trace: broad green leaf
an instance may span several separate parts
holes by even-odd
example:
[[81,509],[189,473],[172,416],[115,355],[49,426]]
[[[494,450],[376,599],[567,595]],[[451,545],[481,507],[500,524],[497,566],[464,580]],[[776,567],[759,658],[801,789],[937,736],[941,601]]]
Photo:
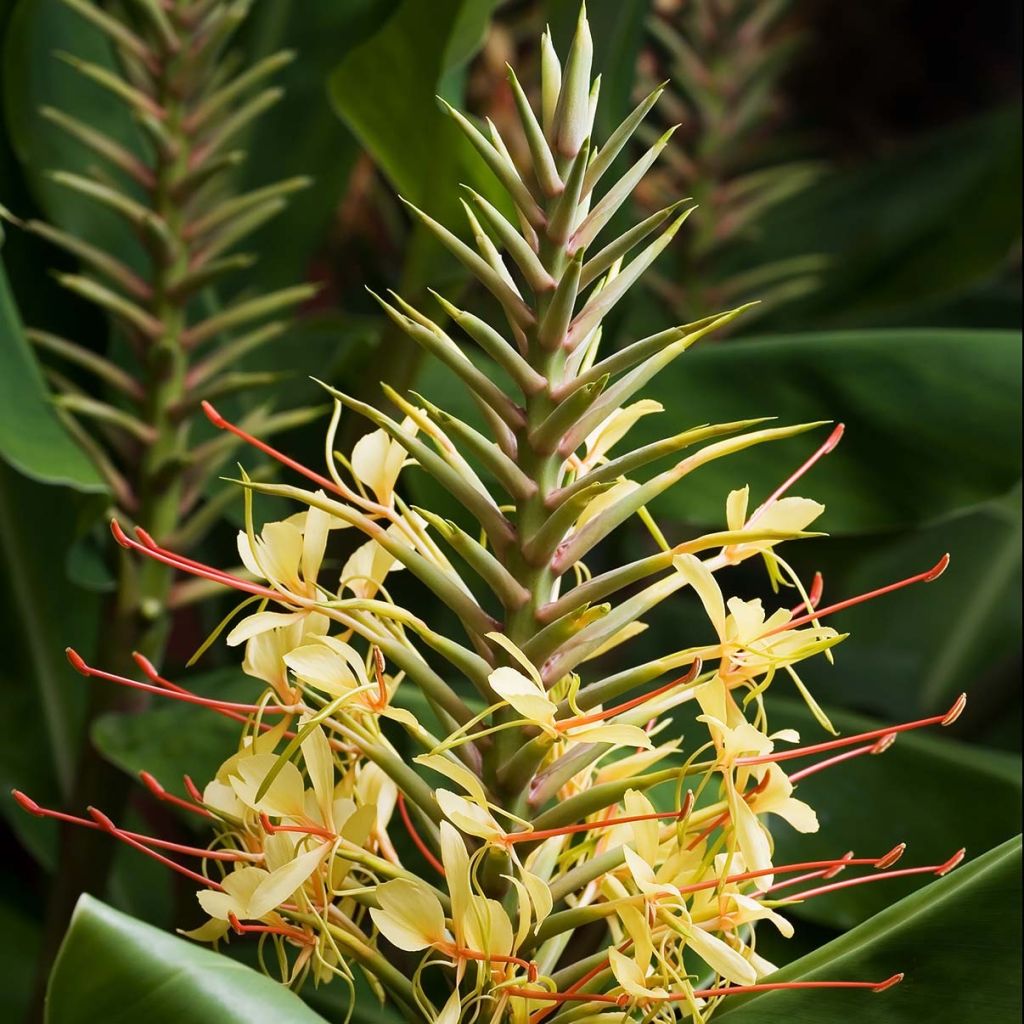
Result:
[[[85,455],[65,431],[51,404],[41,372],[24,334],[23,326],[1,262],[0,264],[0,456],[17,470],[41,482],[67,485],[83,491],[99,492],[105,490],[102,481]],[[3,241],[3,230],[0,226],[0,246]]]
[[[776,844],[776,863],[839,857],[852,848],[858,856],[880,856],[902,841],[908,844],[900,867],[942,863],[962,846],[970,860],[1017,833],[1021,812],[1021,761],[1017,756],[965,744],[949,737],[947,729],[901,735],[884,755],[859,757],[814,774],[799,784],[796,795],[816,809],[821,827],[817,833],[799,834],[778,818],[768,818]],[[805,920],[844,929],[859,923],[925,883],[928,876],[874,883],[838,891],[794,907],[789,913]],[[783,697],[787,680],[779,677],[765,698],[771,728],[796,727],[804,744],[828,740],[799,699]],[[895,724],[895,719],[871,719],[827,708],[831,721],[842,734],[849,735]],[[816,761],[815,757],[788,764],[790,773]],[[961,721],[969,726],[972,707],[970,701]]]
[[458,0],[440,0],[429,5],[405,0],[380,31],[345,55],[329,78],[330,95],[336,111],[401,195],[442,219],[458,209],[458,175],[471,174],[470,183],[494,193],[493,180],[451,119],[442,113],[434,97],[452,60],[458,65],[468,57],[467,39],[480,39],[480,11],[487,12],[489,5]]
[[55,853],[53,824],[24,814],[6,796],[6,789],[17,785],[44,802],[59,802],[70,791],[78,749],[80,728],[88,684],[67,663],[63,651],[70,644],[91,652],[99,608],[95,597],[65,580],[64,552],[72,541],[83,502],[22,477],[0,463],[0,571],[6,584],[0,596],[0,614],[5,624],[5,669],[0,681],[0,693],[9,712],[0,722],[0,782],[4,782],[5,798],[0,805],[24,845],[44,864],[50,863]]
[[133,1024],[144,1019],[149,1024],[259,1024],[312,1024],[323,1020],[287,988],[226,957],[135,920],[86,895],[80,901],[50,979],[46,1009],[46,1024],[92,1024],[99,1019],[108,1024]]
[[[847,424],[843,442],[792,492],[815,497],[828,507],[820,527],[836,534],[922,524],[1005,493],[1020,477],[1020,405],[1021,339],[1015,331],[867,330],[753,338],[695,347],[652,382],[645,395],[663,402],[673,415],[645,417],[629,437],[636,446],[691,424],[773,414],[787,423],[827,419]],[[761,501],[813,451],[814,440],[799,440],[716,462],[670,493],[653,509],[676,519],[705,524],[722,522],[726,493],[749,482],[752,502]]]
[[862,1024],[964,1024],[977,1021],[987,1024],[1008,1024],[1019,1019],[1020,1010],[1021,844],[1018,836],[899,902],[820,949],[796,961],[765,980],[775,982],[836,979],[881,981],[898,972],[906,972],[902,983],[882,994],[860,991],[778,991],[726,999],[713,1019],[724,1024],[830,1024],[854,1020]]
[[746,268],[804,252],[826,253],[831,259],[822,287],[800,304],[785,307],[785,324],[835,325],[947,323],[935,308],[998,271],[1020,235],[1020,107],[991,112],[912,140],[890,156],[867,161],[849,171],[828,176],[796,197],[770,210],[758,226],[760,242],[735,247],[737,260]]

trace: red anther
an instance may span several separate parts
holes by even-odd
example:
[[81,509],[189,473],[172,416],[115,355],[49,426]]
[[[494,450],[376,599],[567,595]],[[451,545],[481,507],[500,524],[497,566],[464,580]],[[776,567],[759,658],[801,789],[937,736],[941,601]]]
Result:
[[203,400],[201,403],[201,408],[213,425],[223,430],[227,426],[227,422],[209,401]]
[[89,666],[73,649],[67,648],[68,659],[77,670],[86,676],[100,679],[161,696],[217,710],[224,710],[253,713],[294,713],[281,706],[238,703],[201,697],[175,684],[161,685],[167,682],[160,677],[160,685],[144,683]]
[[885,752],[896,742],[897,736],[894,732],[885,735],[872,746],[869,753],[873,755],[878,755]]
[[[151,793],[159,799],[166,802],[209,818],[215,817],[204,807],[198,806],[167,791],[159,781],[150,773],[146,771],[139,771],[139,778]],[[201,803],[201,794],[196,803]],[[196,799],[195,794],[192,799]]]
[[782,483],[755,511],[750,517],[747,526],[751,523],[769,506],[777,500],[824,456],[833,450],[837,445],[842,437],[845,430],[844,424],[840,423],[833,430],[823,444]]
[[824,872],[821,877],[828,879],[835,877],[854,861],[853,850],[846,852],[838,861],[835,865]]
[[37,803],[20,790],[12,789],[11,792],[12,796],[22,809],[33,815],[40,817],[46,816],[44,809]]
[[937,877],[942,877],[960,864],[964,859],[966,852],[966,848],[961,848],[944,863],[935,873]]
[[227,420],[204,402],[202,407],[215,426],[228,431],[287,467],[304,476],[328,491],[343,495],[347,493],[333,481],[309,469],[253,435]]
[[940,724],[945,727],[951,725],[959,718],[966,706],[967,700],[967,694],[962,692],[942,720]]
[[919,582],[929,583],[938,578],[949,564],[950,557],[947,553],[929,570],[874,590],[837,603],[790,621],[764,635],[768,636],[804,625],[811,621],[816,621],[826,616]]
[[904,978],[905,974],[901,972],[892,976],[880,984],[874,987],[873,991],[877,993],[883,992],[892,987],[900,983]]
[[87,664],[80,654],[71,647],[66,647],[65,652],[68,660],[73,667],[81,674],[87,676],[91,673]]
[[901,842],[895,846],[888,853],[878,860],[876,867],[883,869],[891,868],[894,864],[900,860],[907,847],[906,842]]
[[271,835],[281,832],[298,833],[315,836],[327,840],[338,839],[337,834],[325,828],[313,825],[274,825],[270,820],[266,812],[260,812],[260,821],[264,831]]
[[183,774],[183,783],[187,791],[194,801],[198,803],[204,802],[203,794],[198,788],[192,779],[189,774]]
[[762,756],[736,759],[734,766],[749,766],[772,762],[778,762],[806,756],[810,754],[851,746],[865,740],[874,740],[899,733],[935,725],[947,726],[955,722],[962,712],[966,704],[966,694],[961,694],[949,711],[945,714],[875,730],[814,745],[774,753]]
[[399,790],[397,796],[397,804],[399,812],[406,829],[417,848],[427,862],[438,872],[443,876],[445,875],[444,865],[436,857],[426,844],[414,826],[407,808],[403,793]]
[[810,609],[812,610],[816,608],[820,602],[823,592],[823,574],[818,570],[814,575],[811,587],[808,593],[806,602],[802,601],[791,610],[791,614],[797,615]]
[[692,810],[695,802],[695,797],[692,790],[687,790],[685,797],[679,811],[679,820],[683,820],[688,817]]
[[112,533],[117,543],[124,548],[130,548],[132,544],[131,540],[125,533],[117,519],[113,518],[110,524]]
[[585,725],[615,717],[647,702],[679,686],[693,681],[700,673],[702,666],[701,658],[696,658],[687,673],[648,693],[632,699],[609,709],[560,721],[555,723],[555,728],[560,731]]

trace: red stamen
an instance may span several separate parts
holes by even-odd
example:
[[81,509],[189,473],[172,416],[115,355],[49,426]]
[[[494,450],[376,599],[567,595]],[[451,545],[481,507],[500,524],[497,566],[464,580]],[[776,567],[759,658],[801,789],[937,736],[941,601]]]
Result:
[[116,519],[111,521],[111,530],[116,540],[121,546],[138,552],[180,571],[224,585],[240,591],[265,597],[280,603],[286,603],[290,596],[281,593],[191,560],[182,558],[157,547],[149,547],[127,536]]
[[852,851],[848,851],[834,866],[826,870],[814,871],[784,879],[774,883],[766,889],[765,894],[781,888],[787,887],[817,878],[832,878],[840,874],[853,859]]
[[839,611],[920,582],[928,583],[934,581],[944,572],[950,561],[948,552],[929,570],[866,593],[853,597],[816,611],[812,614],[805,614],[778,627],[764,636],[770,636],[776,633],[796,628]]
[[242,924],[234,912],[230,912],[228,918],[233,930],[240,935],[256,933],[279,935],[296,941],[304,945],[315,945],[317,940],[313,935],[298,929],[281,926]]
[[[761,992],[783,990],[818,989],[866,989],[877,993],[881,993],[901,982],[904,976],[901,972],[881,982],[835,981],[775,983],[763,983],[743,986],[698,990],[693,991],[692,996],[700,998],[713,998],[724,996]],[[669,997],[669,1001],[678,1001],[688,997],[684,994],[674,994]]]
[[246,442],[253,447],[329,491],[344,496],[345,492],[333,481],[309,469],[263,441],[224,418],[209,402],[204,400],[201,404],[204,412],[214,426],[228,431]]
[[688,806],[686,800],[679,810],[610,818],[606,818],[596,822],[585,822],[558,828],[507,833],[502,841],[507,845],[513,845],[517,843],[546,839],[556,836],[568,835],[602,828],[644,821],[670,818],[680,820],[687,815],[692,804],[692,799]]
[[198,788],[192,779],[189,774],[183,774],[183,783],[190,796],[198,803],[204,803],[203,793]]
[[959,717],[966,705],[966,694],[961,694],[947,713],[920,720],[883,728],[822,743],[756,757],[740,758],[732,762],[736,766],[749,766],[772,762],[778,762],[806,756],[809,754],[822,752],[854,745],[862,741],[886,738],[895,734],[935,725],[948,726],[953,724]]
[[[645,997],[641,1002],[677,1002],[694,998],[710,998],[782,990],[819,989],[864,989],[878,993],[883,992],[903,980],[904,975],[899,973],[881,982],[845,981],[822,981],[765,983],[694,990],[690,993],[682,992],[660,997],[656,996]],[[539,989],[504,988],[504,994],[516,997],[556,1003],[567,1003],[571,1001],[609,1003],[624,1008],[632,1001],[627,993],[616,996],[567,991],[555,992]]]
[[840,881],[792,895],[787,899],[796,900],[802,900],[853,886],[900,877],[924,874],[932,874],[939,878],[951,871],[962,862],[966,852],[963,848],[958,851],[943,864],[902,869]]
[[436,857],[426,844],[414,826],[407,808],[403,793],[398,790],[397,799],[397,804],[399,812],[408,833],[419,851],[431,866],[443,876],[445,875],[445,870],[443,865]]
[[180,687],[167,688],[163,686],[144,683],[98,669],[88,665],[78,653],[69,647],[65,650],[69,661],[83,676],[98,678],[149,693],[217,710],[224,710],[272,713],[292,713],[288,709],[274,705],[269,706],[222,701],[202,697]]
[[606,710],[576,717],[555,723],[555,728],[560,731],[585,725],[611,718],[626,712],[651,700],[678,686],[691,682],[699,675],[702,667],[702,661],[697,657],[687,673],[650,692]]
[[751,523],[769,506],[784,495],[786,491],[804,475],[825,455],[832,451],[838,444],[842,437],[846,426],[840,422],[833,430],[823,444],[782,483],[755,511],[750,517],[747,526]]
[[791,611],[794,616],[808,609],[808,605],[811,610],[818,608],[823,592],[823,576],[820,571],[816,571],[812,580],[812,584],[807,596],[807,601],[797,604]]
[[264,831],[271,835],[281,832],[298,833],[315,836],[328,840],[334,840],[338,838],[336,834],[325,828],[313,825],[274,825],[265,812],[260,812],[260,820]]
[[581,1002],[595,1002],[608,1004],[623,1008],[628,1005],[630,998],[625,992],[617,996],[569,991],[561,992],[540,989],[534,990],[515,987],[501,988],[502,993],[513,997],[558,1003]]
[[795,783],[820,771],[851,759],[867,754],[877,755],[885,752],[896,741],[896,734],[888,733],[878,741],[829,758],[789,775],[789,782]]
[[735,883],[787,872],[824,868],[829,870],[822,872],[814,872],[817,877],[830,877],[848,866],[868,866],[878,868],[886,868],[899,859],[905,849],[905,844],[900,844],[879,858],[854,858],[851,852],[846,854],[841,858],[789,864],[739,873],[720,878],[715,878],[679,888],[679,893],[690,893],[718,887],[719,885]]
[[538,967],[536,963],[518,957],[492,954],[461,947],[454,945],[444,949],[452,956],[484,962],[493,963],[503,963],[518,966],[527,971],[529,982],[535,981],[538,974]]
[[[150,773],[142,770],[139,774],[140,779],[150,792],[160,800],[188,810],[207,818],[214,818],[213,814],[204,807],[194,804],[167,791],[159,781]],[[202,799],[197,790],[194,794],[189,791],[196,803],[202,804]]]

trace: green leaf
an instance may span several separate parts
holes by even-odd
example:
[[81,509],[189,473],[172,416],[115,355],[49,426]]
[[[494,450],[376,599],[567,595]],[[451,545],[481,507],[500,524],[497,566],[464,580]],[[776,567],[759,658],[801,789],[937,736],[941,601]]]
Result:
[[335,109],[400,194],[444,220],[458,210],[455,182],[461,174],[471,173],[471,183],[489,197],[495,193],[495,184],[480,159],[450,119],[441,112],[434,98],[445,72],[468,59],[470,39],[479,41],[491,5],[463,0],[443,0],[427,5],[411,0],[405,0],[380,31],[344,56],[329,78],[329,91]]
[[947,301],[1000,270],[1020,233],[1020,107],[994,111],[912,140],[890,156],[871,160],[850,171],[832,175],[768,212],[758,226],[759,242],[736,246],[737,270],[808,252],[824,253],[830,258],[822,287],[798,305],[786,306],[784,321],[836,326],[877,323],[945,323],[932,315],[937,302]]
[[[1018,756],[988,750],[949,739],[946,729],[900,736],[884,755],[859,757],[814,774],[799,784],[795,795],[816,809],[821,827],[817,833],[801,834],[776,817],[767,818],[776,842],[775,863],[839,857],[852,848],[858,856],[880,856],[902,841],[908,848],[898,867],[942,863],[963,846],[971,859],[1017,833],[1021,812],[1021,762]],[[848,888],[795,906],[788,913],[816,923],[848,929],[921,887],[923,879],[912,877]],[[787,683],[780,676],[765,699],[771,728],[796,727],[806,744],[826,739],[799,698],[783,697]],[[875,729],[895,721],[873,719],[825,708],[831,720],[844,736]],[[963,717],[969,722],[972,709],[970,701]],[[800,766],[814,762],[808,758]]]
[[[0,265],[0,456],[17,470],[41,482],[67,485],[81,491],[102,492],[105,488],[93,465],[65,431],[52,406],[41,372],[24,334],[23,326],[1,262]],[[0,227],[0,246],[3,240],[3,233]]]
[[[753,338],[695,348],[653,382],[646,393],[672,410],[677,423],[721,422],[757,415],[777,415],[786,423],[830,419],[847,424],[843,442],[792,492],[820,499],[828,508],[819,525],[834,534],[917,525],[1004,494],[1020,477],[1020,409],[1021,339],[1015,331],[867,330]],[[766,497],[813,449],[806,439],[764,452],[739,455],[702,470],[689,486],[676,487],[654,510],[681,520],[705,524],[721,523],[727,492],[749,482],[754,503]],[[647,443],[664,433],[663,417],[644,417],[630,435],[632,445]]]
[[143,1019],[150,1024],[271,1024],[312,1024],[324,1021],[287,988],[230,959],[130,918],[87,895],[79,902],[50,979],[45,1016],[47,1024],[89,1024],[100,1019],[107,1024],[133,1024]]
[[860,991],[780,991],[727,999],[713,1018],[724,1024],[825,1024],[854,1020],[862,1024],[965,1024],[976,1021],[988,1024],[1008,1024],[1019,1019],[1021,844],[1018,836],[880,913],[858,927],[764,980],[772,982],[837,979],[881,981],[902,970],[907,975],[902,983],[882,994]]

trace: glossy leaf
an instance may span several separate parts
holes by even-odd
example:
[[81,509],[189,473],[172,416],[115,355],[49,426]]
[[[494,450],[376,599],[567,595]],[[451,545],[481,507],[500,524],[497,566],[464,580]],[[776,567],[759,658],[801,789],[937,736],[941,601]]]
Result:
[[854,1020],[868,1024],[914,1024],[923,1020],[940,1024],[973,1021],[1001,1024],[1019,1019],[1021,848],[1019,835],[903,900],[820,949],[792,963],[765,981],[848,979],[884,980],[900,970],[907,975],[902,983],[882,994],[860,991],[778,991],[726,1000],[713,1019],[724,1024],[829,1024]]
[[[26,339],[20,317],[3,268],[0,262],[0,456],[19,471],[42,482],[68,485],[82,491],[102,492],[105,488],[96,471],[85,455],[65,431],[50,402],[42,374]],[[4,238],[0,226],[0,245]]]
[[[744,416],[777,415],[789,422],[829,419],[847,424],[843,441],[800,487],[827,505],[820,527],[834,534],[922,524],[1004,493],[1019,479],[1021,341],[1015,332],[934,330],[893,331],[874,330],[751,338],[720,345],[697,346],[653,383],[646,393],[690,423],[723,422]],[[677,519],[704,524],[722,522],[726,493],[745,482],[750,484],[753,502],[765,498],[813,449],[806,440],[775,449],[771,460],[758,454],[740,455],[707,468],[688,485],[676,489],[656,508]],[[665,430],[654,415],[642,421],[630,438],[637,443],[649,442]]]
[[230,959],[124,915],[87,895],[80,900],[50,979],[46,1009],[46,1024],[85,1024],[101,1019],[109,1024],[126,1024],[143,1020],[153,1024],[274,1024],[281,1021],[309,1024],[323,1020],[287,988]]

